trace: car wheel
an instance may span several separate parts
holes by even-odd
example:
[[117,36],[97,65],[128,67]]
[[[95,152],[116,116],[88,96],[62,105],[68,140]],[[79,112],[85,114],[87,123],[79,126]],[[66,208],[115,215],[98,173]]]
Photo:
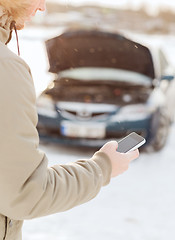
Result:
[[169,132],[170,122],[168,115],[166,112],[167,111],[161,111],[159,115],[158,127],[156,133],[155,132],[155,137],[151,145],[152,145],[154,151],[158,151],[164,147],[166,143]]

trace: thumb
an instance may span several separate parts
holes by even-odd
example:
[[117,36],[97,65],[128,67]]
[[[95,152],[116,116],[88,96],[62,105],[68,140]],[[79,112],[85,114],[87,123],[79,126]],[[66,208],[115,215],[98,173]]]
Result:
[[99,150],[102,151],[107,151],[112,152],[117,150],[118,146],[118,145],[117,141],[110,141],[108,142],[102,146],[103,147]]

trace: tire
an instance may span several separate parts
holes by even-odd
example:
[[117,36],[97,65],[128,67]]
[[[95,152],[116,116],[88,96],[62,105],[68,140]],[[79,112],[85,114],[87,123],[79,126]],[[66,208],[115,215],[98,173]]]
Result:
[[159,118],[157,130],[155,134],[155,136],[151,144],[152,147],[154,151],[158,151],[162,149],[165,145],[169,134],[170,122],[169,117],[166,111],[164,110],[159,113]]

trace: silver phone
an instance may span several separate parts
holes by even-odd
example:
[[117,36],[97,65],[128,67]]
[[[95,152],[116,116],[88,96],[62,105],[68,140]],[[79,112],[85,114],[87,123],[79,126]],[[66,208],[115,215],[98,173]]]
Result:
[[143,137],[134,132],[131,133],[127,136],[118,142],[118,146],[117,151],[122,153],[126,153],[134,150],[137,149],[143,145],[146,141]]

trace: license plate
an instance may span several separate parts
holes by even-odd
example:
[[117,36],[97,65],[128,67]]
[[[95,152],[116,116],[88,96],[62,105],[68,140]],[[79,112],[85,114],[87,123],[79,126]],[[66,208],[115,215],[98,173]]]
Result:
[[64,136],[72,137],[85,138],[92,138],[101,139],[105,137],[105,124],[101,123],[94,123],[96,124],[88,123],[74,123],[67,121],[63,121],[61,124],[61,134]]

